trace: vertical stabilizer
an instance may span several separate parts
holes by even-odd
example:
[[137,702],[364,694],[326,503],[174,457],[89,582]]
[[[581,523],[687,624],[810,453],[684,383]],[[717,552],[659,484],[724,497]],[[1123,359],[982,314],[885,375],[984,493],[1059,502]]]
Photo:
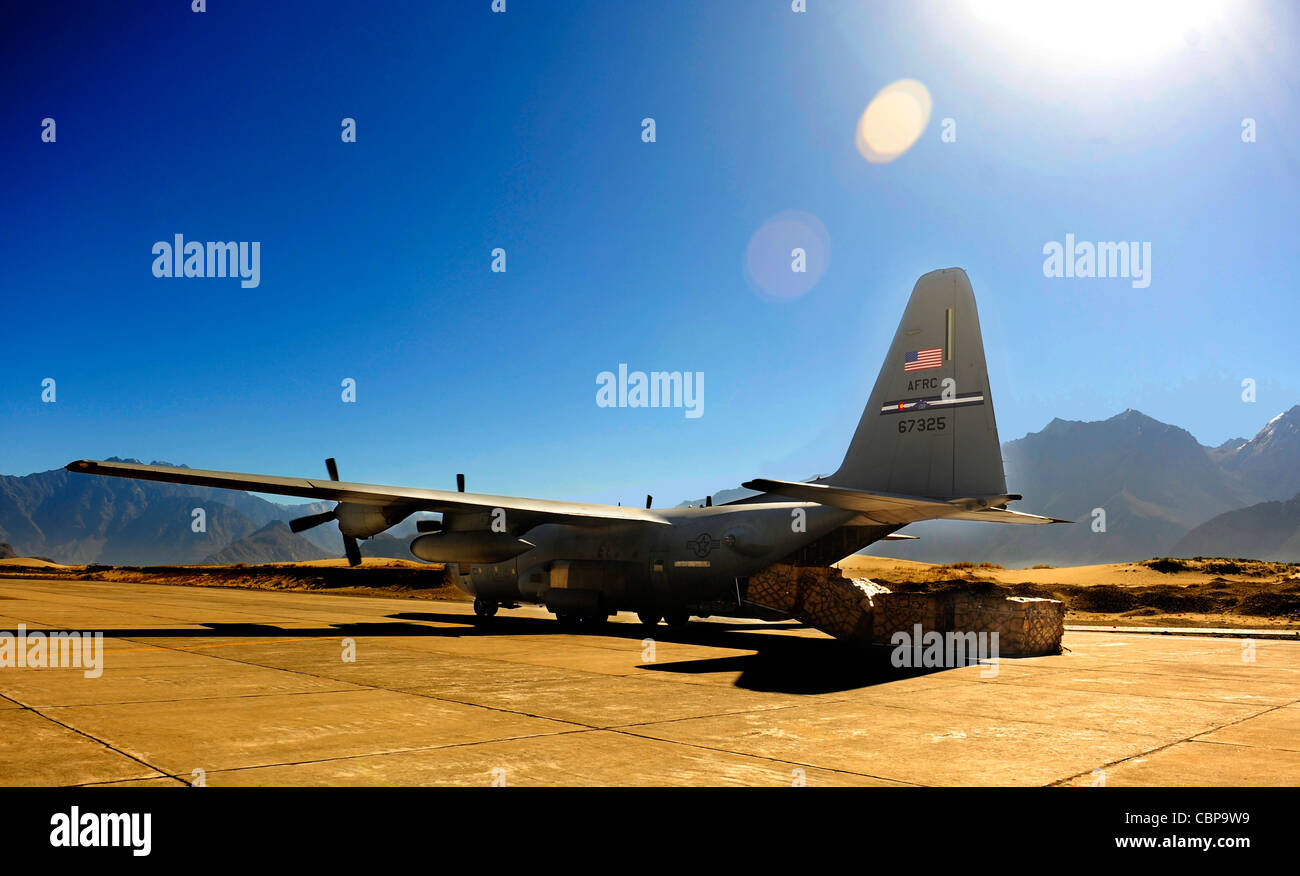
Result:
[[966,273],[958,267],[929,272],[917,281],[864,412],[839,471],[822,482],[850,488],[940,498],[1000,495],[1007,491],[974,296]]

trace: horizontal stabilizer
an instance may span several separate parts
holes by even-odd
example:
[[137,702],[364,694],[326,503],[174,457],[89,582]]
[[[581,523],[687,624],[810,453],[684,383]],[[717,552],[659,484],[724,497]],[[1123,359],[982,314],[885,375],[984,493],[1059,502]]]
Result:
[[989,508],[981,510],[963,510],[954,514],[946,515],[944,519],[965,520],[972,520],[990,522],[1020,524],[1036,524],[1071,523],[1075,521],[1037,515],[1000,508]]
[[955,519],[1028,524],[1043,524],[1068,521],[1005,510],[1004,505],[1020,496],[1011,494],[943,499],[937,499],[890,493],[865,491],[814,483],[792,482],[760,478],[744,483],[746,488],[858,512],[881,524],[902,524],[929,519]]

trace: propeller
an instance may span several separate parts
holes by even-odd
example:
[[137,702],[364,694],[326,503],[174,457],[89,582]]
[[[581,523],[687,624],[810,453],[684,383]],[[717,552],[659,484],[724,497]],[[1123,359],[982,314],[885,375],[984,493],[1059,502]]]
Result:
[[[292,532],[299,533],[319,525],[338,519],[336,503],[335,510],[299,517],[290,521],[289,526]],[[346,556],[350,566],[357,566],[362,562],[357,538],[341,533],[343,538]],[[339,481],[337,465],[333,457],[325,459],[326,468],[330,479],[334,481]]]
[[299,533],[336,519],[336,514],[332,510],[330,511],[309,515],[291,520],[289,524],[290,529],[295,533]]

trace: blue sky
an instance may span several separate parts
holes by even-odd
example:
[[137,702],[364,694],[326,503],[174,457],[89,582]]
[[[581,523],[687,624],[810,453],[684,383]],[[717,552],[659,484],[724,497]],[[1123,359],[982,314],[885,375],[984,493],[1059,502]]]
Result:
[[[0,473],[23,474],[109,454],[244,471],[318,475],[333,454],[345,479],[449,488],[462,470],[474,491],[609,501],[672,503],[760,476],[798,479],[838,465],[916,277],[937,267],[964,266],[976,287],[1002,440],[1039,430],[1053,418],[1101,419],[1133,406],[1213,444],[1254,431],[1300,399],[1294,328],[1300,320],[1295,210],[1300,184],[1296,7],[1286,3],[1211,3],[1205,17],[1119,40],[1100,61],[1064,19],[1028,38],[963,2],[847,4],[813,0],[801,15],[782,2],[541,3],[512,0],[496,15],[487,0],[439,3],[213,3],[200,15],[175,2],[144,11],[115,4],[45,4],[0,18],[0,193],[6,219],[0,250],[6,332],[0,348]],[[825,225],[831,256],[821,281],[797,299],[769,300],[745,282],[745,247],[764,221],[787,210],[806,211]],[[901,77],[922,81],[934,101],[930,123],[912,149],[890,164],[868,164],[854,147],[854,127],[873,94]],[[261,285],[247,290],[234,279],[155,279],[151,246],[180,232],[189,240],[260,241]],[[1150,241],[1152,282],[1044,278],[1042,246],[1071,232],[1079,239]],[[704,413],[596,407],[596,375],[618,367],[704,372]],[[357,119],[357,143],[340,142],[342,118]],[[340,401],[342,378],[357,380],[357,403]],[[507,250],[507,272],[490,272],[492,248]],[[641,142],[641,118],[655,118],[657,143]],[[40,402],[44,377],[57,379],[57,402]],[[57,142],[41,143],[42,118],[56,119]],[[1242,403],[1240,381],[1257,381],[1258,402]],[[1257,142],[1241,142],[1244,117],[1256,119]],[[941,142],[941,119],[955,120],[957,141]]]

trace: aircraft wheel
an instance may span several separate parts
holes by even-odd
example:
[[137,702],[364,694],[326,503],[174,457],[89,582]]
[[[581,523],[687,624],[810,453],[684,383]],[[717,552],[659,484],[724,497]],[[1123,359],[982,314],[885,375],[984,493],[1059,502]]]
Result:
[[641,623],[647,626],[655,626],[659,624],[661,617],[657,612],[649,611],[641,611],[636,614]]
[[686,610],[669,612],[665,614],[664,619],[668,626],[674,628],[679,628],[684,627],[689,623],[690,615]]
[[556,618],[560,626],[565,629],[571,629],[577,626],[578,620],[578,616],[570,613],[556,613]]
[[584,624],[591,627],[599,627],[604,625],[608,620],[608,615],[600,614],[593,615],[586,615],[581,618]]
[[474,609],[476,616],[483,618],[490,618],[496,615],[499,605],[496,601],[477,596],[474,601]]

